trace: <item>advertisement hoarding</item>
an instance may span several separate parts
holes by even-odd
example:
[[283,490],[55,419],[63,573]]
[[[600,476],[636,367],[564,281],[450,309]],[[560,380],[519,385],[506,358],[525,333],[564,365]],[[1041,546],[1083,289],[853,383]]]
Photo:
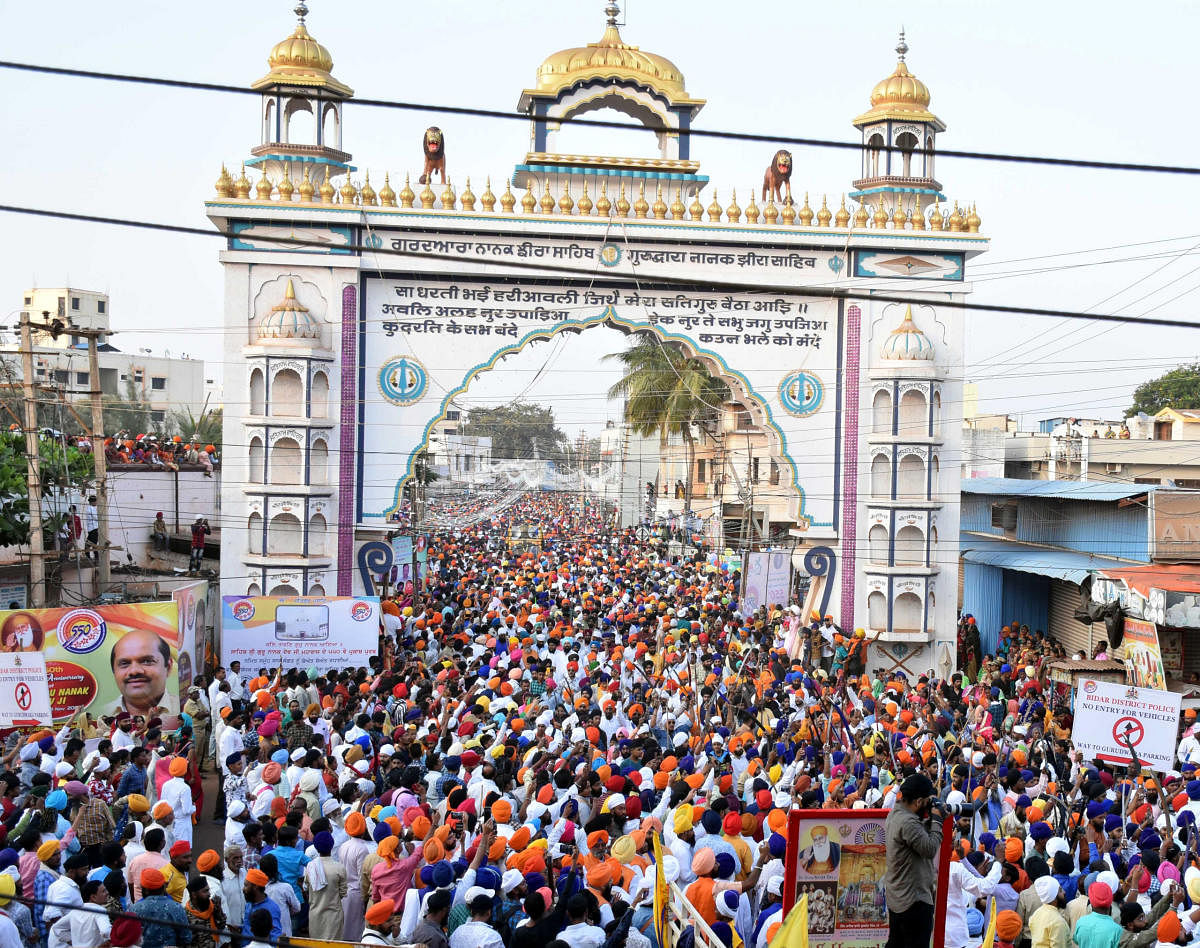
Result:
[[215,658],[211,653],[210,638],[208,632],[208,611],[207,600],[209,587],[207,581],[199,581],[178,588],[172,592],[172,599],[177,604],[180,648],[178,667],[179,693],[184,696],[197,675],[204,674]]
[[1122,644],[1129,683],[1143,688],[1166,689],[1166,682],[1162,651],[1155,623],[1129,618],[1124,620],[1124,632]]
[[0,611],[0,652],[43,652],[54,722],[67,721],[86,709],[96,718],[126,710],[135,715],[163,717],[165,725],[179,713],[178,673],[179,631],[176,602],[170,601],[99,606],[94,608],[61,608]]
[[24,726],[48,725],[52,723],[52,715],[47,668],[43,654],[39,652],[0,652],[0,727],[5,728]]
[[283,668],[316,668],[320,671],[367,665],[370,658],[379,654],[379,597],[230,597],[223,598],[222,620],[221,664],[227,666],[233,661],[240,661],[249,670]]

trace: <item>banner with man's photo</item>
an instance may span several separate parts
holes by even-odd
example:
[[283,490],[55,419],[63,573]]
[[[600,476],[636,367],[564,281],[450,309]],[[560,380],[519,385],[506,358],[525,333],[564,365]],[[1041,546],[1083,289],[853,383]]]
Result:
[[[124,713],[147,719],[160,716],[166,725],[177,719],[180,705],[178,669],[180,638],[177,603],[169,601],[72,608],[0,610],[0,653],[39,653],[44,657],[53,720],[56,724],[68,721],[85,712],[96,718]],[[9,700],[0,693],[0,702]]]
[[795,878],[795,887],[784,891],[783,912],[787,910],[804,895],[808,895],[809,939],[812,946],[836,944],[845,948],[876,948],[888,940],[888,914],[882,881],[886,871],[886,852],[884,826],[887,810],[795,810],[790,814],[788,848],[785,858],[786,879]]
[[316,668],[322,672],[334,669],[367,666],[370,658],[379,654],[380,617],[380,599],[376,597],[248,597],[225,596],[222,610],[221,664],[227,666],[233,661],[240,661],[251,674],[261,668]]

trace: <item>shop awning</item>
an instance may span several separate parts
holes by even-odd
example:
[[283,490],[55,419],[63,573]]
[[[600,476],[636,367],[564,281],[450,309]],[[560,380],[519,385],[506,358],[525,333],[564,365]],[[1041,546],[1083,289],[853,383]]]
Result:
[[1169,592],[1200,593],[1200,573],[1196,564],[1150,564],[1143,566],[1120,567],[1115,569],[1104,568],[1101,572],[1103,578],[1122,582],[1145,598],[1149,598],[1150,588],[1158,588]]
[[1119,569],[1126,565],[1117,560],[1081,552],[1051,549],[1013,542],[1008,542],[979,534],[966,532],[960,534],[960,547],[963,560],[967,562],[993,566],[1060,579],[1079,585],[1095,571]]

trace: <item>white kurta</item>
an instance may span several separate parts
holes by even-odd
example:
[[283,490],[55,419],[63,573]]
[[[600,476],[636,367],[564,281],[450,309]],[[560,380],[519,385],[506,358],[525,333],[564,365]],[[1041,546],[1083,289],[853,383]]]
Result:
[[190,846],[193,841],[193,816],[196,810],[191,788],[182,777],[172,777],[163,784],[161,800],[169,804],[175,814],[172,827],[176,841],[186,841]]

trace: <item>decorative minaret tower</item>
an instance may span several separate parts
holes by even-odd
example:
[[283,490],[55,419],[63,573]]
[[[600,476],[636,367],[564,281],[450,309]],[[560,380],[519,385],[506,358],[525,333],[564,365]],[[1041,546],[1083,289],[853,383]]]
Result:
[[902,29],[897,47],[898,61],[893,73],[875,86],[870,97],[871,108],[852,122],[862,133],[862,172],[850,196],[872,210],[882,205],[890,220],[898,204],[909,219],[945,198],[934,175],[935,135],[947,128],[929,109],[930,93],[926,85],[909,72],[905,59],[909,48]]
[[262,92],[261,114],[262,126],[261,144],[252,149],[253,158],[246,163],[264,170],[271,181],[278,183],[284,176],[284,165],[289,165],[289,176],[296,186],[303,180],[305,171],[317,187],[324,180],[327,168],[329,178],[351,171],[350,154],[342,150],[342,109],[345,101],[353,96],[353,89],[332,77],[333,60],[328,50],[308,33],[305,23],[308,8],[302,0],[295,9],[298,20],[292,34],[274,46],[268,58],[270,72],[251,84],[251,88]]

